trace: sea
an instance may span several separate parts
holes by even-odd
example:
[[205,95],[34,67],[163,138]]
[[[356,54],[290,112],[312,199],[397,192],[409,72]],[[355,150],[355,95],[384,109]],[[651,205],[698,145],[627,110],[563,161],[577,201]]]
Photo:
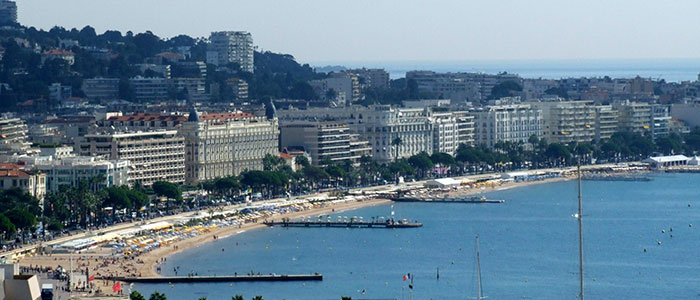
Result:
[[584,59],[576,60],[572,59],[562,60],[496,60],[462,61],[375,61],[359,62],[355,61],[347,62],[313,62],[309,64],[316,67],[333,66],[342,66],[346,68],[383,68],[389,72],[391,80],[405,77],[406,72],[416,70],[428,70],[438,72],[480,72],[490,74],[495,74],[503,72],[517,74],[524,78],[559,79],[564,78],[591,77],[632,78],[639,76],[644,78],[663,79],[668,82],[696,81],[700,72],[700,59],[688,58],[680,58],[676,59]]
[[[248,299],[258,295],[267,300],[282,299],[340,299],[343,295],[355,299],[476,299],[477,291],[475,236],[479,235],[482,292],[490,299],[576,299],[579,292],[578,224],[574,215],[577,210],[577,181],[562,181],[484,192],[489,199],[504,199],[503,204],[397,203],[340,212],[334,215],[363,217],[366,221],[374,216],[389,216],[393,208],[397,216],[422,222],[424,227],[403,229],[267,228],[254,230],[205,244],[169,257],[163,268],[163,275],[174,275],[173,269],[179,267],[179,274],[220,275],[253,273],[300,274],[321,273],[324,281],[298,282],[164,284],[137,284],[133,288],[147,295],[157,290],[166,294],[169,299],[229,299],[238,293]],[[700,258],[697,254],[700,247],[700,174],[653,174],[651,182],[584,181],[582,185],[583,213],[583,241],[585,296],[591,299],[697,299],[700,295]],[[412,290],[404,276],[410,273],[413,278]]]

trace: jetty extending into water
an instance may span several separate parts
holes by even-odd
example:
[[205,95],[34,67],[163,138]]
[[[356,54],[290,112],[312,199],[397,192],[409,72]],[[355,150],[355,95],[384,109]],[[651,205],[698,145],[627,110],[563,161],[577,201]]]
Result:
[[594,181],[640,181],[644,182],[653,180],[649,177],[644,176],[622,175],[584,175],[581,180]]
[[289,275],[279,275],[275,274],[267,275],[240,275],[218,276],[182,276],[160,277],[103,277],[102,280],[110,280],[133,283],[193,283],[216,282],[268,282],[291,281],[323,281],[323,276],[317,273],[315,274]]
[[504,203],[506,200],[490,200],[483,197],[474,197],[460,198],[462,197],[454,198],[441,198],[419,197],[391,197],[390,200],[397,202],[411,202],[434,203],[456,203],[473,204],[496,203]]
[[349,220],[351,221],[343,220],[334,221],[328,220],[322,220],[314,221],[310,220],[294,221],[285,220],[279,221],[265,221],[264,224],[269,226],[292,227],[334,227],[357,228],[411,228],[422,227],[423,223],[413,222],[409,222],[405,220],[396,220],[390,219],[386,221],[373,221],[365,222],[367,221]]

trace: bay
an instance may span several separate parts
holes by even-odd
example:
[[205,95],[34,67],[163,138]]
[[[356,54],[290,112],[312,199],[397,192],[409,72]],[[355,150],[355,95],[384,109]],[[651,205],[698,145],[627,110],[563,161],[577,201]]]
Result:
[[[218,240],[171,256],[163,267],[164,275],[174,275],[173,268],[179,266],[179,275],[191,272],[201,275],[255,273],[299,274],[318,272],[325,276],[321,282],[174,284],[139,284],[134,287],[145,295],[157,290],[166,293],[169,299],[228,299],[238,293],[249,299],[258,294],[267,299],[339,299],[342,295],[357,299],[408,299],[408,284],[402,278],[407,272],[415,275],[413,294],[415,299],[473,299],[476,294],[474,236],[479,233],[484,293],[491,299],[574,299],[578,293],[578,240],[576,219],[572,217],[577,207],[575,180],[501,190],[487,191],[488,198],[506,200],[505,204],[448,204],[402,203],[393,204],[397,215],[424,223],[423,228],[413,229],[276,228],[265,228]],[[586,292],[590,299],[696,299],[700,291],[700,279],[696,276],[700,261],[695,253],[700,247],[700,229],[689,225],[696,222],[700,227],[700,190],[694,186],[700,181],[700,174],[657,174],[652,182],[604,182],[584,181],[584,252]],[[362,216],[366,220],[374,216],[389,216],[389,204],[338,213],[344,216]]]

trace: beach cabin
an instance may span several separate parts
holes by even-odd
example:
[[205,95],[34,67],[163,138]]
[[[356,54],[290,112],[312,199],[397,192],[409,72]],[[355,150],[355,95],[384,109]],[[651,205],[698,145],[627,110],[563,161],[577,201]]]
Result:
[[454,187],[458,186],[462,183],[452,178],[441,178],[437,179],[431,180],[425,183],[424,186],[430,188],[437,188]]
[[649,164],[652,168],[656,169],[674,166],[687,165],[689,160],[689,158],[683,155],[675,155],[671,156],[663,156],[651,157],[647,159],[643,160],[643,162]]

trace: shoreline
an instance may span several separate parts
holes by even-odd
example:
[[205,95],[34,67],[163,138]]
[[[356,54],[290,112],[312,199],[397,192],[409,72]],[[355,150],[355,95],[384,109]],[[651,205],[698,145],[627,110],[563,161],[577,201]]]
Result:
[[[98,278],[100,277],[123,276],[158,277],[163,276],[156,270],[162,260],[167,260],[168,257],[222,238],[228,238],[267,226],[258,222],[266,218],[261,217],[257,220],[236,226],[217,227],[211,230],[190,238],[182,239],[141,254],[134,259],[115,258],[103,265],[99,265],[100,259],[104,259],[110,253],[83,253],[75,255],[78,261],[77,266],[78,270],[89,269],[90,274],[97,273],[92,289],[100,295],[115,295],[111,288],[115,281]],[[283,218],[295,219],[354,210],[361,208],[392,203],[393,201],[381,198],[374,198],[370,199],[350,201],[337,203],[325,203],[319,207],[314,207],[304,210],[279,214],[274,214],[266,219],[273,220]],[[538,180],[519,182],[501,182],[485,189],[462,187],[444,193],[453,197],[498,191],[540,184],[570,180],[576,177],[563,176]],[[19,264],[23,267],[38,266],[55,268],[60,265],[66,268],[69,264],[69,254],[51,254],[26,257],[20,260]],[[407,185],[421,185],[425,182],[414,182]]]

